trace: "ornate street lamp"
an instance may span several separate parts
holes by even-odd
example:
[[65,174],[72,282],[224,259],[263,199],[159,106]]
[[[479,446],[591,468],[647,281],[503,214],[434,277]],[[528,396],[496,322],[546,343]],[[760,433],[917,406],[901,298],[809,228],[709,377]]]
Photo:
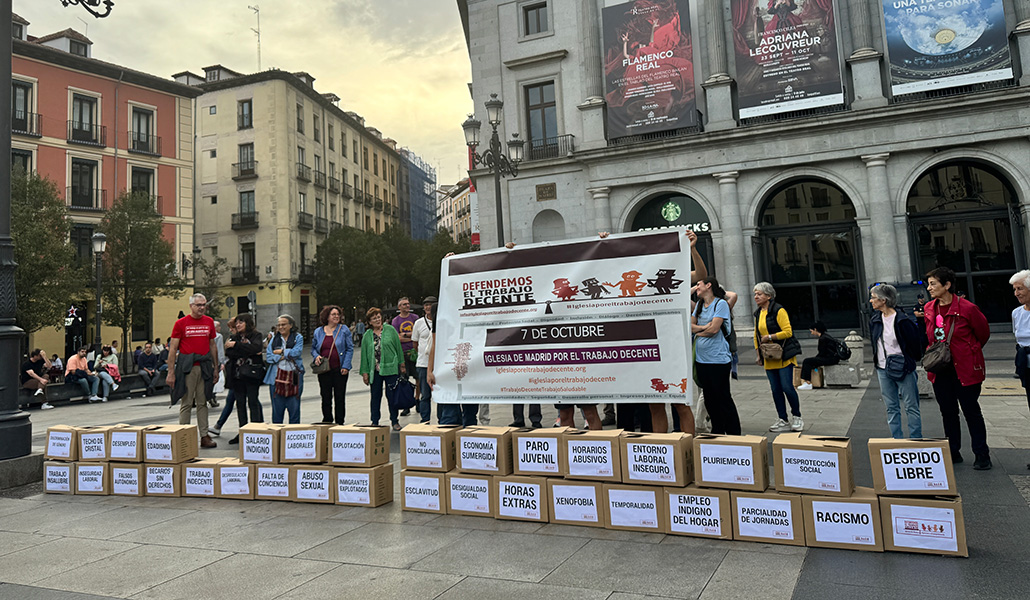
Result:
[[96,356],[99,358],[102,346],[102,337],[101,333],[102,321],[102,259],[103,255],[106,250],[106,235],[102,233],[98,232],[93,234],[92,239],[92,247],[96,262],[95,270],[96,276],[96,319],[95,330]]
[[504,245],[503,221],[501,195],[501,176],[517,177],[519,165],[523,158],[524,141],[515,132],[507,143],[508,155],[501,153],[501,143],[498,132],[498,126],[501,122],[503,103],[496,94],[491,94],[490,99],[485,102],[488,121],[492,129],[489,146],[481,155],[475,151],[480,142],[480,130],[482,123],[471,114],[462,125],[467,145],[471,150],[473,166],[486,165],[494,176],[498,247]]

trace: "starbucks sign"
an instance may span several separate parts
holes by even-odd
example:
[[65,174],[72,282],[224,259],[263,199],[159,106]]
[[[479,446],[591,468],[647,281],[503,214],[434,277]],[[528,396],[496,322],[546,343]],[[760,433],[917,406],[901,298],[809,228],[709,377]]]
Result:
[[665,194],[649,201],[637,214],[633,221],[632,230],[654,229],[669,227],[684,227],[698,233],[707,232],[711,229],[710,221],[704,208],[695,200],[691,197],[679,194]]

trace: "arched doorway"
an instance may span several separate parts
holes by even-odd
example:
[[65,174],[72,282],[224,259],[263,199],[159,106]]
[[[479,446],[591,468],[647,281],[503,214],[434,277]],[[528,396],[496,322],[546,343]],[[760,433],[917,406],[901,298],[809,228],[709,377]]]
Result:
[[804,179],[787,182],[771,192],[759,214],[758,237],[753,240],[756,274],[775,285],[778,302],[788,309],[794,330],[806,330],[815,320],[822,320],[829,329],[854,329],[862,326],[862,270],[861,243],[853,205],[841,189],[829,182],[817,179]]
[[711,223],[706,211],[694,198],[681,194],[671,193],[660,195],[648,201],[635,215],[630,230],[634,231],[675,227],[685,227],[695,232],[698,236],[697,248],[709,273],[717,276],[711,233]]
[[533,234],[533,242],[557,241],[565,239],[565,225],[563,217],[556,211],[548,209],[540,212],[534,219],[532,228]]
[[909,237],[914,276],[921,280],[928,271],[938,266],[948,266],[957,273],[957,290],[979,306],[989,322],[1009,322],[1013,303],[1008,279],[1014,272],[1025,267],[1026,262],[1017,210],[1018,200],[1013,186],[1001,172],[988,164],[970,160],[957,160],[939,164],[926,171],[909,190],[907,204],[910,233]]

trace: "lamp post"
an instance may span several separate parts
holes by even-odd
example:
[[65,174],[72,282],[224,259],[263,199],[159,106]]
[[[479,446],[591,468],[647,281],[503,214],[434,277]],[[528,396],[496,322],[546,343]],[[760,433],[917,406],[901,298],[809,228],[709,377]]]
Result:
[[92,247],[96,260],[96,322],[95,326],[96,356],[99,357],[102,346],[102,337],[101,333],[102,321],[102,257],[106,249],[106,235],[99,232],[92,235]]
[[491,94],[490,99],[485,102],[488,120],[492,130],[488,149],[481,154],[475,151],[480,142],[479,138],[481,123],[472,115],[462,124],[467,144],[471,151],[472,167],[482,164],[488,167],[494,177],[498,248],[504,245],[503,223],[501,193],[501,176],[517,177],[519,164],[522,160],[524,141],[514,132],[511,139],[507,141],[508,155],[501,153],[501,142],[498,132],[498,126],[501,122],[503,103],[496,94]]

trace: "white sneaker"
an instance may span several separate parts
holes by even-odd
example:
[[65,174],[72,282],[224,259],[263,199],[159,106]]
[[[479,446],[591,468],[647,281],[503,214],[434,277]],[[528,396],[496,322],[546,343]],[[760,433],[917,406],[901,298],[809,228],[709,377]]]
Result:
[[38,388],[34,394],[35,395],[41,395],[45,392],[44,391],[41,387],[39,390]]
[[102,402],[108,402],[108,398],[107,397],[103,397],[99,400]]
[[52,405],[46,402],[45,402],[40,406],[41,410],[48,410],[56,408]]
[[778,419],[777,422],[770,426],[769,431],[778,433],[787,432],[791,431],[791,425],[786,421],[782,419]]
[[91,395],[89,398],[89,402],[94,403],[94,402],[98,402],[100,401],[100,397],[96,395]]
[[794,416],[790,425],[790,430],[794,432],[799,432],[804,430],[804,424],[803,419],[799,416]]
[[812,384],[808,383],[802,383],[801,385],[797,387],[797,391],[798,390],[806,391],[813,390],[813,388]]
[[120,386],[116,383],[112,383],[111,389],[113,390],[111,391],[117,391],[119,387]]
[[212,426],[210,426],[208,430],[210,435],[215,437],[219,437],[220,435],[220,428]]

